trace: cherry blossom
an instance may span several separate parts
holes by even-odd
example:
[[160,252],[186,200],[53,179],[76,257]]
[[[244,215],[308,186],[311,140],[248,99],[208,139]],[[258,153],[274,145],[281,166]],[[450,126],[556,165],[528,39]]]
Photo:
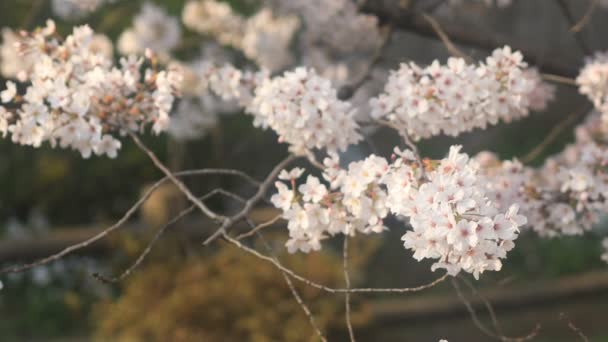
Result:
[[579,92],[589,98],[595,106],[596,110],[602,113],[606,116],[608,112],[608,53],[604,52],[598,52],[592,57],[587,59],[587,63],[576,79],[576,81],[579,86]]
[[471,273],[476,277],[488,270],[499,271],[508,251],[513,248],[521,227],[526,224],[526,216],[520,215],[518,204],[513,203],[505,210],[500,210],[489,198],[483,174],[479,172],[480,165],[460,151],[460,146],[453,146],[446,158],[428,163],[425,171],[421,171],[411,151],[395,150],[393,162],[389,163],[383,158],[373,155],[362,161],[350,163],[347,169],[340,168],[338,156],[332,155],[326,159],[324,177],[330,184],[330,190],[315,177],[309,175],[305,183],[296,188],[295,179],[283,174],[283,179],[290,178],[292,187],[277,181],[278,193],[272,197],[272,203],[283,211],[283,217],[288,221],[289,239],[286,245],[291,253],[297,250],[307,252],[321,248],[320,241],[336,234],[379,233],[386,229],[383,222],[389,213],[407,220],[412,228],[403,235],[404,246],[414,252],[414,259],[421,260],[425,258],[438,259],[431,269],[445,268],[451,276],[463,271]]
[[[427,138],[441,133],[453,136],[478,128],[484,128],[489,124],[496,124],[500,120],[508,122],[528,115],[531,107],[530,99],[540,94],[530,95],[538,86],[538,81],[533,72],[526,74],[521,52],[513,52],[508,46],[495,51],[484,62],[477,65],[470,65],[460,58],[449,58],[446,65],[441,65],[436,61],[424,69],[414,63],[402,64],[399,70],[392,73],[385,87],[385,91],[378,97],[371,100],[372,118],[386,118],[404,129],[416,139]],[[534,107],[543,108],[544,100],[534,102]],[[543,89],[543,98],[549,98]]]
[[120,59],[120,66],[115,67],[107,56],[92,49],[93,31],[87,26],[75,27],[72,34],[61,41],[55,38],[54,23],[49,21],[46,28],[24,35],[19,42],[19,50],[38,61],[30,70],[27,87],[23,93],[17,93],[15,84],[10,81],[0,95],[4,103],[11,101],[7,107],[0,110],[0,131],[5,136],[9,133],[13,142],[38,148],[46,140],[53,146],[78,150],[87,159],[91,154],[116,156],[122,144],[111,134],[112,130],[124,134],[127,130],[138,131],[147,123],[152,123],[156,134],[167,129],[171,107],[181,81],[181,75],[176,70],[162,71],[147,68],[141,73],[143,64],[153,62],[133,56]]
[[184,7],[182,18],[185,26],[197,32],[216,37],[220,43],[242,50],[245,55],[261,67],[273,71],[279,70],[291,64],[293,60],[289,45],[299,26],[299,21],[297,17],[292,15],[280,16],[275,15],[269,8],[264,8],[249,18],[245,18],[234,12],[227,3],[210,0],[191,0]]
[[286,72],[281,76],[263,80],[261,84],[255,90],[255,95],[247,111],[255,116],[254,125],[264,128],[271,127],[279,136],[279,141],[289,143],[292,151],[299,153],[316,148],[330,151],[344,151],[348,146],[361,140],[361,136],[358,131],[359,126],[354,119],[355,111],[348,102],[338,100],[336,92],[329,81],[318,76],[315,71],[304,68],[298,68],[293,71]]

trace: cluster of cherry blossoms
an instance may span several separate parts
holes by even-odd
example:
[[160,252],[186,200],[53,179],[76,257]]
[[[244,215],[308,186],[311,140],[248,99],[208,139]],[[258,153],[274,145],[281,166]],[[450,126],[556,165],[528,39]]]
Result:
[[[269,6],[281,15],[294,15],[302,19],[301,29],[298,33],[295,44],[296,48],[300,53],[300,63],[304,66],[315,69],[322,76],[329,79],[337,86],[351,83],[365,73],[369,65],[369,61],[382,44],[383,38],[380,31],[378,20],[375,16],[361,13],[356,2],[349,0],[266,0]],[[369,87],[373,84],[366,83],[364,87]],[[374,86],[374,92],[380,89]]]
[[431,164],[422,181],[417,182],[411,176],[415,170],[404,159],[395,170],[396,174],[387,185],[389,195],[387,201],[391,212],[398,216],[408,217],[412,230],[407,232],[403,237],[405,247],[414,251],[414,258],[420,260],[425,258],[438,259],[431,269],[444,268],[450,275],[457,275],[461,270],[473,274],[476,278],[486,270],[497,271],[503,266],[501,261],[514,246],[514,241],[518,236],[519,228],[526,223],[526,217],[518,214],[518,206],[514,204],[510,205],[507,210],[499,210],[494,202],[490,201],[483,183],[483,178],[479,173],[479,166],[466,155],[460,152],[460,146],[452,146],[447,157]]
[[199,78],[201,85],[204,90],[211,90],[211,92],[219,96],[225,101],[237,101],[241,107],[246,107],[251,105],[257,88],[268,79],[269,74],[265,69],[257,72],[247,71],[243,71],[227,63],[218,67],[214,62],[204,62],[199,64],[195,71]]
[[[321,46],[325,49],[329,48],[332,54],[347,54],[364,51],[373,51],[378,45],[381,40],[378,28],[378,21],[375,16],[362,14],[355,2],[348,0],[334,0],[330,1],[322,0],[269,0],[273,7],[277,7],[281,12],[297,15],[302,18],[305,30],[303,34],[302,40],[306,46]],[[324,10],[319,11],[320,7]]]
[[371,100],[373,118],[386,118],[404,129],[416,139],[427,138],[441,133],[454,136],[476,128],[484,128],[489,124],[496,124],[500,120],[508,122],[528,115],[531,108],[543,108],[553,93],[550,88],[542,87],[537,71],[526,71],[521,52],[512,52],[509,46],[496,50],[482,63],[468,66],[462,58],[450,58],[445,66],[436,61],[424,69],[414,63],[402,64],[399,70],[392,73],[385,87],[385,91],[378,97]]
[[293,62],[293,58],[289,45],[300,24],[297,16],[276,16],[268,7],[258,11],[253,17],[245,18],[233,12],[228,4],[211,0],[191,0],[184,7],[182,18],[185,26],[197,32],[213,36],[221,43],[242,50],[245,55],[261,67],[275,71],[285,67]]
[[337,93],[330,81],[319,76],[314,70],[301,67],[270,79],[267,72],[243,72],[229,64],[218,68],[212,64],[205,64],[202,79],[205,79],[210,90],[226,100],[236,99],[254,118],[254,126],[273,129],[279,136],[279,141],[289,143],[292,153],[303,154],[312,149],[323,149],[330,152],[343,151],[350,145],[359,142],[362,138],[359,132],[359,125],[355,119],[356,111],[349,102],[338,100]]
[[265,80],[255,90],[255,95],[251,104],[247,110],[255,116],[254,126],[271,127],[279,136],[279,141],[289,143],[293,151],[298,153],[316,148],[331,151],[343,151],[350,145],[356,143],[362,139],[358,131],[359,126],[355,120],[355,111],[349,103],[337,99],[337,91],[332,87],[331,82],[317,75],[315,71],[301,67],[291,71],[285,72],[283,76]]
[[115,157],[122,144],[111,134],[113,130],[122,133],[141,130],[145,124],[151,123],[155,132],[159,133],[167,128],[169,121],[169,114],[181,80],[181,74],[175,70],[159,71],[156,67],[144,69],[144,63],[154,64],[152,60],[132,56],[120,59],[120,66],[114,66],[110,58],[92,49],[93,31],[87,26],[76,27],[63,41],[56,38],[54,22],[49,21],[46,27],[31,33],[24,33],[16,48],[23,54],[36,61],[27,75],[28,84],[18,88],[12,81],[8,81],[0,97],[6,107],[0,107],[0,132],[5,136],[10,133],[13,143],[38,147],[47,140],[53,146],[78,150],[86,158],[93,154]]
[[517,203],[521,211],[528,219],[528,226],[541,236],[578,235],[590,230],[599,222],[601,215],[608,210],[608,176],[605,169],[608,164],[608,151],[605,138],[608,128],[598,115],[593,115],[576,130],[576,142],[570,145],[561,153],[547,159],[542,167],[538,169],[524,166],[517,160],[500,162],[496,157],[489,153],[480,154],[476,158],[481,165],[486,178],[486,184],[490,198],[498,207],[503,209],[512,203]]
[[[36,62],[36,54],[25,54],[17,48],[22,40],[22,36],[18,33],[9,28],[2,29],[2,44],[0,44],[0,73],[6,78],[19,80],[21,82],[26,82]],[[113,57],[113,45],[110,39],[106,36],[102,34],[94,34],[88,43],[88,49],[93,52],[100,54],[110,59]]]
[[141,54],[147,49],[151,50],[162,58],[167,59],[171,50],[177,46],[181,38],[181,29],[178,20],[174,17],[168,15],[165,10],[151,3],[145,2],[139,14],[134,17],[133,23],[133,27],[123,32],[119,38],[117,45],[119,52],[126,55],[133,54]]
[[404,246],[414,252],[414,258],[418,260],[428,258],[438,260],[431,269],[444,268],[451,275],[457,275],[461,270],[473,274],[476,278],[486,270],[500,271],[502,265],[501,261],[513,247],[521,226],[526,223],[526,218],[518,213],[518,204],[512,204],[505,210],[501,210],[489,199],[483,176],[479,171],[479,165],[460,151],[460,146],[453,146],[446,158],[436,161],[427,161],[423,171],[411,152],[396,149],[393,162],[389,164],[384,158],[372,155],[363,161],[351,163],[346,171],[340,168],[336,156],[326,159],[324,177],[330,184],[329,190],[316,177],[308,176],[305,183],[296,188],[296,181],[304,171],[300,169],[282,174],[281,178],[291,182],[291,188],[281,182],[277,182],[278,193],[272,197],[272,203],[283,211],[283,217],[288,221],[289,237],[287,247],[292,252],[318,250],[322,239],[340,233],[346,234],[380,232],[385,229],[383,221],[389,213],[401,218],[408,218],[412,229],[403,236]]
[[576,80],[580,93],[586,95],[593,103],[597,111],[603,114],[605,117],[608,116],[608,53],[602,52],[598,52],[593,57],[588,59],[586,65],[581,71]]
[[297,168],[288,172],[284,170],[278,177],[289,182],[290,186],[282,182],[275,182],[278,192],[271,199],[272,203],[283,211],[283,217],[288,221],[289,239],[286,244],[290,254],[300,250],[304,252],[321,249],[321,239],[338,234],[353,235],[357,232],[365,234],[379,233],[386,229],[382,223],[388,212],[385,204],[386,192],[378,186],[380,178],[386,171],[388,165],[385,159],[373,155],[362,161],[350,164],[347,171],[339,168],[339,160],[335,154],[325,160],[326,170],[323,177],[331,183],[329,189],[316,177],[308,175],[305,182],[296,188],[296,182],[305,170]]

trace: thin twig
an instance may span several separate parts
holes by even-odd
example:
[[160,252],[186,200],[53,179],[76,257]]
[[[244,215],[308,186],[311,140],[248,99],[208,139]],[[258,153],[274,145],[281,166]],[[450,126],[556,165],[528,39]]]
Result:
[[286,273],[281,271],[281,273],[287,284],[293,296],[296,301],[301,307],[319,338],[324,342],[327,342],[327,339],[322,332],[316,323],[315,319],[307,305],[306,305],[294,286],[290,278]]
[[201,210],[201,212],[213,220],[220,222],[226,222],[228,219],[224,216],[214,212],[203,203],[190,191],[186,185],[174,176],[174,175],[159,159],[139,138],[135,133],[128,131],[128,133],[137,146],[148,156],[158,169],[162,171],[178,188],[187,198]]
[[280,262],[253,249],[244,245],[237,240],[224,233],[222,235],[225,240],[252,255],[273,264],[274,266],[283,271],[293,278],[309,286],[331,293],[397,293],[418,292],[432,287],[444,281],[449,276],[446,274],[430,283],[416,287],[408,288],[354,288],[350,289],[340,288],[333,288],[317,283],[306,278],[283,266]]
[[[93,274],[94,277],[104,282],[111,283],[119,282],[130,275],[143,261],[151,251],[153,247],[163,234],[173,225],[196,209],[196,205],[191,205],[191,206],[183,210],[159,229],[143,251],[132,265],[123,271],[119,276],[111,277],[106,277],[98,273]],[[218,194],[223,194],[229,197],[236,196],[237,199],[239,195],[235,195],[222,189],[215,189],[204,195],[199,198],[202,202]]]
[[430,15],[426,13],[421,13],[422,16],[431,26],[448,51],[454,56],[459,57],[465,59],[469,64],[474,60],[469,56],[456,47],[445,32],[437,20]]
[[[567,0],[557,0],[557,3],[561,11],[571,27],[577,25],[576,21],[566,1]],[[578,45],[582,51],[586,55],[590,55],[592,52],[592,50],[585,40],[580,31],[573,31],[574,37]]]
[[544,80],[565,85],[578,87],[578,84],[577,84],[575,79],[558,75],[557,75],[545,73],[541,74],[541,76]]
[[350,295],[349,289],[351,288],[350,283],[350,278],[348,268],[348,239],[349,239],[348,235],[344,235],[343,252],[343,267],[345,283],[347,292],[345,294],[345,315],[346,323],[350,339],[351,342],[355,342],[356,341],[352,325],[351,318]]
[[522,342],[530,340],[536,337],[541,327],[538,323],[536,325],[530,333],[525,336],[521,337],[509,337],[502,335],[497,334],[489,330],[479,319],[475,310],[473,306],[469,301],[464,295],[461,290],[456,278],[452,278],[451,281],[452,285],[456,292],[459,298],[465,306],[477,328],[481,331],[486,335],[490,337],[494,338],[503,342]]
[[253,227],[250,231],[243,233],[239,235],[235,238],[237,240],[241,240],[245,238],[249,237],[261,231],[261,230],[273,225],[283,217],[280,215],[278,215],[276,216],[270,220],[254,226]]
[[578,335],[580,339],[584,342],[589,342],[589,340],[587,336],[583,333],[581,329],[576,326],[564,312],[560,313],[560,320],[566,320],[569,328]]
[[524,156],[520,159],[524,163],[529,163],[533,161],[543,153],[547,147],[551,145],[559,136],[562,132],[581,117],[591,110],[591,108],[587,103],[582,109],[567,116],[567,118],[559,123],[558,125],[554,126],[551,130],[540,143]]
[[397,125],[392,122],[385,120],[376,120],[380,125],[388,127],[397,131],[400,136],[401,136],[405,143],[410,149],[414,155],[414,156],[420,169],[422,179],[425,177],[425,171],[424,164],[416,144],[412,141],[406,129]]
[[[84,241],[67,247],[57,253],[48,256],[30,263],[17,266],[12,266],[6,267],[0,270],[0,274],[9,273],[16,273],[53,262],[61,258],[78,250],[85,248],[108,235],[115,230],[119,228],[130,219],[141,206],[151,195],[157,189],[170,178],[164,177],[149,187],[130,209],[114,224],[104,229],[99,233]],[[253,184],[259,184],[259,182],[242,172],[234,170],[220,169],[200,169],[198,170],[187,170],[174,173],[174,177],[180,177],[202,175],[232,175],[241,177],[249,182]]]
[[[317,324],[315,319],[311,311],[299,294],[293,283],[289,277],[284,271],[280,270],[280,271],[288,286],[293,296],[296,301],[300,306],[307,317],[311,325],[315,331],[317,335],[323,342],[327,342],[327,339],[322,332],[320,328]],[[266,240],[261,232],[258,231],[257,234],[260,238],[262,242],[265,247],[275,260],[277,263],[278,260],[271,247]]]
[[469,288],[474,296],[476,296],[483,302],[485,307],[489,314],[495,329],[499,333],[497,334],[503,335],[502,330],[495,312],[492,305],[475,287],[471,282],[464,277],[461,276],[460,278]]
[[599,0],[591,0],[584,15],[583,16],[575,25],[570,28],[570,31],[577,33],[581,31],[590,21],[597,6],[599,2]]
[[189,214],[197,208],[193,205],[192,205],[181,212],[162,227],[157,231],[155,235],[152,239],[148,244],[144,250],[138,257],[133,264],[123,271],[120,275],[113,277],[107,277],[102,275],[98,273],[94,273],[93,276],[98,279],[104,282],[109,283],[114,283],[119,282],[130,275],[143,261],[151,251],[153,247],[167,229]]
[[235,223],[246,217],[253,207],[255,205],[263,198],[277,176],[287,165],[294,161],[297,157],[293,155],[290,155],[275,166],[266,178],[260,185],[257,192],[246,202],[244,206],[236,215],[226,218],[219,229],[215,231],[212,235],[203,242],[203,245],[207,245],[223,234]]

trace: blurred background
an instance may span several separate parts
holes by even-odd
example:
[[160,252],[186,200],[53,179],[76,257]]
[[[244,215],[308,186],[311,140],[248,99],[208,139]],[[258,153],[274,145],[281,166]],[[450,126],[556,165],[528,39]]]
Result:
[[[92,274],[117,275],[134,261],[158,229],[187,203],[172,186],[163,186],[150,198],[136,216],[114,235],[58,262],[23,273],[2,276],[3,289],[0,293],[0,341],[308,341],[316,339],[306,317],[293,299],[281,275],[275,269],[223,243],[203,249],[200,242],[214,226],[195,214],[177,224],[156,244],[150,256],[130,276],[113,285],[94,278]],[[119,219],[150,184],[163,176],[127,138],[117,160],[94,156],[85,161],[78,153],[44,146],[38,149],[18,146],[3,138],[0,143],[0,263],[7,265],[37,259],[88,237]],[[505,336],[523,336],[542,324],[537,341],[574,341],[579,337],[568,324],[574,324],[593,341],[608,341],[608,271],[600,259],[600,245],[593,233],[577,238],[541,239],[529,232],[523,232],[502,271],[484,275],[480,281],[466,278],[475,288],[462,284],[462,293],[468,297],[483,323],[492,324],[483,300],[491,301]],[[353,295],[355,328],[361,341],[481,341],[492,340],[480,331],[448,281],[424,292],[399,295]],[[575,71],[582,66],[585,54],[571,32],[557,1],[517,1],[508,8],[487,7],[474,1],[436,11],[442,22],[467,32],[483,32],[515,47],[535,51],[538,65],[555,63]],[[272,132],[254,128],[250,116],[234,111],[221,116],[200,138],[180,142],[167,135],[145,137],[145,142],[174,170],[212,167],[240,169],[261,180],[288,152]],[[556,98],[544,113],[534,113],[523,120],[461,135],[457,138],[441,137],[419,143],[423,156],[442,157],[449,146],[459,142],[470,155],[489,149],[504,159],[524,156],[564,119],[584,108],[588,100],[577,94],[576,88],[558,85]],[[365,287],[405,287],[422,285],[438,277],[429,271],[429,263],[416,263],[399,239],[406,229],[401,222],[390,222],[391,231],[377,237],[356,238],[351,249],[354,285]],[[13,29],[31,29],[54,17],[61,33],[68,33],[75,24],[87,23],[96,31],[107,34],[113,41],[130,25],[144,1],[124,0],[109,4],[85,18],[68,22],[54,16],[49,1],[25,0],[1,0],[0,23]],[[288,255],[282,245],[287,238],[281,220],[268,232],[267,241],[256,239],[250,243],[262,250],[265,244],[273,245],[287,265],[316,281],[336,287],[343,286],[340,241],[330,241],[321,253]],[[436,58],[442,61],[449,56],[443,44],[430,36],[398,29],[392,36],[380,64],[388,70],[409,59],[425,65]],[[322,327],[336,340],[345,340],[343,298],[296,284]],[[232,177],[207,176],[187,179],[186,183],[200,195],[218,187],[250,196],[254,189]],[[598,9],[581,35],[593,52],[607,48],[608,11]],[[371,134],[373,145],[362,144],[348,151],[346,159],[355,160],[375,150],[386,157],[400,140],[393,132],[380,130]],[[561,151],[573,138],[574,121],[532,164],[540,165],[546,156]],[[196,53],[207,39],[185,31],[191,42],[178,53],[187,56]],[[179,19],[185,0],[158,0],[154,2]],[[231,0],[230,5],[245,17],[261,5],[248,0]],[[234,211],[234,203],[216,198],[208,202],[215,210]],[[577,18],[584,14],[588,1],[568,2]],[[489,51],[463,45],[464,52],[481,59]],[[260,222],[273,216],[269,208],[259,208],[254,215]]]

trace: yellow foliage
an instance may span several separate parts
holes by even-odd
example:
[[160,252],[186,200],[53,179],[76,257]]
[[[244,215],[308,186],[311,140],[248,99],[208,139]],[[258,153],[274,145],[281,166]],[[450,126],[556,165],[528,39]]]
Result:
[[[303,310],[296,302],[280,272],[273,266],[252,256],[241,250],[230,245],[224,245],[211,255],[194,257],[178,261],[170,257],[160,262],[156,260],[139,269],[124,282],[122,295],[115,301],[110,301],[99,304],[96,309],[97,339],[101,341],[185,341],[252,341],[256,342],[285,341],[318,341]],[[343,287],[344,283],[341,257],[328,251],[308,254],[281,255],[280,259],[283,264],[312,280],[334,287]],[[323,331],[344,329],[344,295],[328,294],[294,280],[294,284],[303,299],[309,306],[318,324]],[[360,269],[377,244],[356,240],[351,243],[351,266],[353,270]],[[353,325],[360,326],[369,319],[369,309],[356,301],[357,296],[353,296]]]

